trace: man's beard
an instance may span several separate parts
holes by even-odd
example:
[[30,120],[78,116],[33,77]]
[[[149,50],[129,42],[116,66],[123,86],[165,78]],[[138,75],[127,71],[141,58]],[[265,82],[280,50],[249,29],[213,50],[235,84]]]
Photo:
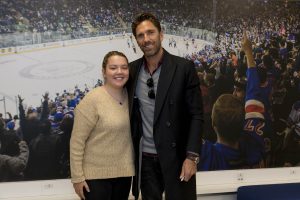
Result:
[[141,49],[143,52],[146,58],[147,57],[152,57],[158,54],[161,48],[161,43],[155,43],[153,48],[150,50],[149,51],[145,50],[143,49],[145,48],[141,48]]

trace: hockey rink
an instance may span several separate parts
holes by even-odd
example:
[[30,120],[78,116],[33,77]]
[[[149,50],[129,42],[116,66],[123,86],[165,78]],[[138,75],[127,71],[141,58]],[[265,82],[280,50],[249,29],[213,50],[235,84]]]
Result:
[[[96,84],[98,79],[102,79],[101,66],[103,57],[108,51],[117,50],[123,52],[128,58],[130,62],[142,56],[142,53],[133,38],[137,51],[135,54],[129,37],[125,36],[122,38],[118,38],[90,43],[80,44],[56,48],[44,49],[36,49],[30,52],[26,52],[0,56],[0,101],[0,113],[10,112],[12,114],[18,114],[18,106],[17,95],[21,95],[24,100],[24,104],[25,108],[29,106],[39,106],[42,100],[42,96],[45,92],[49,92],[50,99],[54,99],[56,93],[62,93],[65,89],[69,92],[73,92],[76,85],[83,91],[86,86],[91,88]],[[210,43],[200,40],[195,40],[194,46],[189,39],[189,48],[186,47],[187,40],[181,37],[165,35],[163,42],[163,47],[172,54],[182,56],[198,51]],[[169,38],[175,39],[177,48],[169,47]],[[5,103],[1,100],[5,97]],[[130,48],[128,44],[130,42]]]

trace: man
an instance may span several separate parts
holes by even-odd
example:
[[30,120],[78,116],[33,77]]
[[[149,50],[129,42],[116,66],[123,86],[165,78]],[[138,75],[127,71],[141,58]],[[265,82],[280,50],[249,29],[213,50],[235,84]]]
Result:
[[195,175],[201,149],[201,138],[203,122],[203,117],[201,93],[199,86],[199,80],[192,62],[170,54],[162,48],[161,43],[163,39],[163,35],[160,24],[156,17],[148,13],[143,13],[136,18],[132,25],[132,32],[136,39],[139,46],[143,52],[144,56],[130,64],[130,79],[128,83],[129,93],[129,100],[133,140],[134,144],[136,160],[136,174],[133,185],[133,194],[137,199],[140,186],[143,200],[161,199],[164,191],[166,200],[196,200],[196,179]]
[[246,77],[237,77],[234,82],[234,88],[233,95],[237,97],[242,101],[244,101],[246,95],[246,91],[247,79]]
[[199,166],[200,170],[206,171],[209,170],[224,170],[231,169],[254,168],[261,168],[265,166],[265,146],[264,142],[265,124],[264,114],[265,110],[260,88],[260,81],[255,61],[253,55],[251,42],[247,37],[246,32],[244,32],[244,36],[242,42],[241,42],[243,50],[246,55],[248,68],[247,73],[247,77],[242,77],[235,80],[235,90],[233,94],[223,94],[214,103],[211,116],[213,128],[217,136],[216,142],[205,140],[202,146],[202,151],[201,162]]

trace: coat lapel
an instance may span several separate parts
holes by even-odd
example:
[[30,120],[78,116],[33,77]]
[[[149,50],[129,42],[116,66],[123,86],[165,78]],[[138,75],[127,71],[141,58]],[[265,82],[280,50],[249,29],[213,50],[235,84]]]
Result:
[[159,80],[156,93],[155,107],[154,114],[154,119],[153,124],[155,124],[161,111],[163,105],[166,97],[175,72],[177,67],[175,63],[173,63],[172,57],[168,52],[164,50],[164,54],[163,59],[162,66],[159,78]]
[[130,87],[128,95],[129,103],[129,110],[130,116],[131,116],[133,104],[135,91],[137,83],[138,78],[138,74],[140,70],[141,66],[143,62],[143,58],[140,58],[130,66],[130,82],[131,82],[129,87]]

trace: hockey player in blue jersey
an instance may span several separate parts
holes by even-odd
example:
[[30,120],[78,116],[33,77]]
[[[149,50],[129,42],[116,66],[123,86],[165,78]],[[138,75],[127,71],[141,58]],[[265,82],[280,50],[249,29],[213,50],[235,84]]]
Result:
[[248,67],[247,76],[247,84],[245,102],[245,107],[243,102],[235,96],[229,94],[221,95],[214,104],[212,112],[212,124],[217,136],[216,144],[209,141],[203,141],[202,152],[200,162],[198,169],[203,171],[212,170],[238,169],[243,168],[255,168],[264,167],[265,152],[265,148],[263,136],[265,126],[264,113],[265,111],[263,101],[261,98],[259,86],[260,82],[258,76],[256,65],[252,53],[252,47],[250,42],[245,32],[242,43],[242,47],[247,57],[247,63]]

